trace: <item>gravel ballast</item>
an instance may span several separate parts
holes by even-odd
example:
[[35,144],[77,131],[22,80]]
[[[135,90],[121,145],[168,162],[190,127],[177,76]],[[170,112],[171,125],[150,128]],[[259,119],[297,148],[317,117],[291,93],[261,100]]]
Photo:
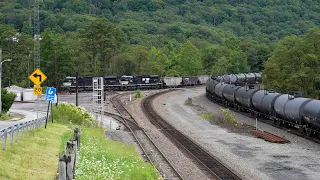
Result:
[[[287,144],[279,144],[271,143],[255,137],[249,133],[234,133],[220,126],[212,124],[208,121],[201,118],[200,113],[204,111],[216,114],[218,114],[221,107],[207,99],[205,95],[205,86],[200,87],[184,89],[168,93],[155,99],[153,105],[161,116],[163,117],[179,130],[194,140],[218,158],[222,162],[233,170],[244,179],[315,179],[319,179],[320,175],[320,145],[277,128],[260,122],[258,124],[258,128],[285,138],[292,142]],[[246,124],[255,126],[255,120],[231,111],[236,117],[239,124]],[[184,105],[188,97],[192,98],[192,105]]]
[[[168,160],[183,177],[185,179],[209,179],[207,175],[201,170],[198,167],[192,160],[182,152],[158,129],[152,124],[150,122],[145,115],[141,107],[141,99],[138,99],[133,102],[127,102],[127,108],[130,112],[135,120],[136,120],[140,127],[144,128],[145,131],[154,143],[167,158]],[[154,93],[159,91],[152,91],[150,92],[143,92],[147,95]],[[123,97],[124,101],[129,98]]]

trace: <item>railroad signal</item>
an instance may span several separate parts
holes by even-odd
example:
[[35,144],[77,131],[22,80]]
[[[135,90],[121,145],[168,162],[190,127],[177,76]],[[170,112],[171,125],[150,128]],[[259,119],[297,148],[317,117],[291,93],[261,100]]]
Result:
[[39,85],[43,83],[47,78],[47,77],[38,67],[34,72],[30,74],[29,78],[35,85]]

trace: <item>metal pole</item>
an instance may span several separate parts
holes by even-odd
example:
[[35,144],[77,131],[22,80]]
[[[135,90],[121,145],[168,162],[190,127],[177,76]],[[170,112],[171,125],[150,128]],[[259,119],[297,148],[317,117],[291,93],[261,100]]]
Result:
[[46,116],[45,129],[47,127],[47,123],[49,111],[51,101],[48,102],[47,116]]
[[38,113],[38,95],[36,95],[37,97],[36,103],[37,113],[37,120],[39,118]]
[[256,131],[258,129],[257,126],[257,117],[256,120]]
[[56,61],[56,50],[54,50],[54,79],[55,83],[56,93],[57,98],[56,107],[58,104],[58,95],[57,80],[57,76]]
[[[27,76],[28,77],[30,73],[30,58],[31,56],[29,51],[28,65],[28,69]],[[30,86],[30,79],[28,78],[28,88],[32,88]]]
[[76,72],[76,106],[78,106],[78,72]]
[[2,113],[2,101],[1,97],[2,91],[2,49],[0,49],[0,117]]
[[53,115],[52,102],[51,104],[51,110],[52,122],[53,124]]

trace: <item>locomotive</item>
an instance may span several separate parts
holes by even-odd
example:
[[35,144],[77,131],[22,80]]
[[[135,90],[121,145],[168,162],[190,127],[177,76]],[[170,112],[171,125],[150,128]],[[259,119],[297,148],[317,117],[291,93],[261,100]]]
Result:
[[[158,75],[129,75],[131,76],[125,75],[121,76],[104,76],[104,90],[108,91],[109,90],[121,91],[124,90],[148,89],[153,89],[172,88],[186,86],[192,86],[205,84],[210,77],[209,75],[194,76],[172,77],[161,77]],[[78,83],[78,91],[92,91],[92,77],[87,76],[85,77],[78,77],[78,79],[76,82],[76,77],[67,77],[62,86],[72,92],[75,92],[76,88],[76,84]]]
[[[290,92],[286,94],[277,93],[272,90],[263,90],[260,85],[255,84],[255,81],[257,82],[257,75],[255,80],[252,75],[249,79],[244,78],[245,74],[234,74],[236,75],[212,76],[206,83],[206,94],[208,98],[214,101],[237,111],[250,113],[251,116],[258,118],[262,117],[272,121],[278,125],[284,125],[288,127],[296,128],[303,134],[305,134],[310,137],[318,137],[320,130],[320,101],[308,98],[304,98],[300,92]],[[259,80],[261,80],[261,75]]]

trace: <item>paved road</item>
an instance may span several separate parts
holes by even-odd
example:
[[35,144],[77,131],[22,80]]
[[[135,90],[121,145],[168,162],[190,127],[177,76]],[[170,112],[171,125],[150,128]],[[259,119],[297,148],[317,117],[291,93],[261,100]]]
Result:
[[[10,112],[21,114],[25,116],[23,119],[16,121],[0,121],[0,130],[18,123],[29,121],[35,119],[37,119],[37,104],[36,102],[24,103],[19,102],[15,102],[12,106],[10,110]],[[79,93],[79,105],[83,107],[87,110],[91,112],[92,108],[92,101],[91,99],[92,93]],[[38,118],[46,116],[46,114],[48,106],[48,102],[45,101],[45,96],[42,95],[39,99],[38,102]],[[59,98],[59,102],[63,102],[76,103],[76,98],[75,94],[71,94],[73,95],[60,95]]]
[[[36,112],[31,112],[27,110],[17,109],[11,109],[11,112],[22,114],[25,116],[23,119],[16,121],[0,121],[0,130],[5,128],[22,122],[26,122],[32,120],[37,119],[37,115]],[[39,112],[39,117],[42,117],[46,115],[44,112]]]

